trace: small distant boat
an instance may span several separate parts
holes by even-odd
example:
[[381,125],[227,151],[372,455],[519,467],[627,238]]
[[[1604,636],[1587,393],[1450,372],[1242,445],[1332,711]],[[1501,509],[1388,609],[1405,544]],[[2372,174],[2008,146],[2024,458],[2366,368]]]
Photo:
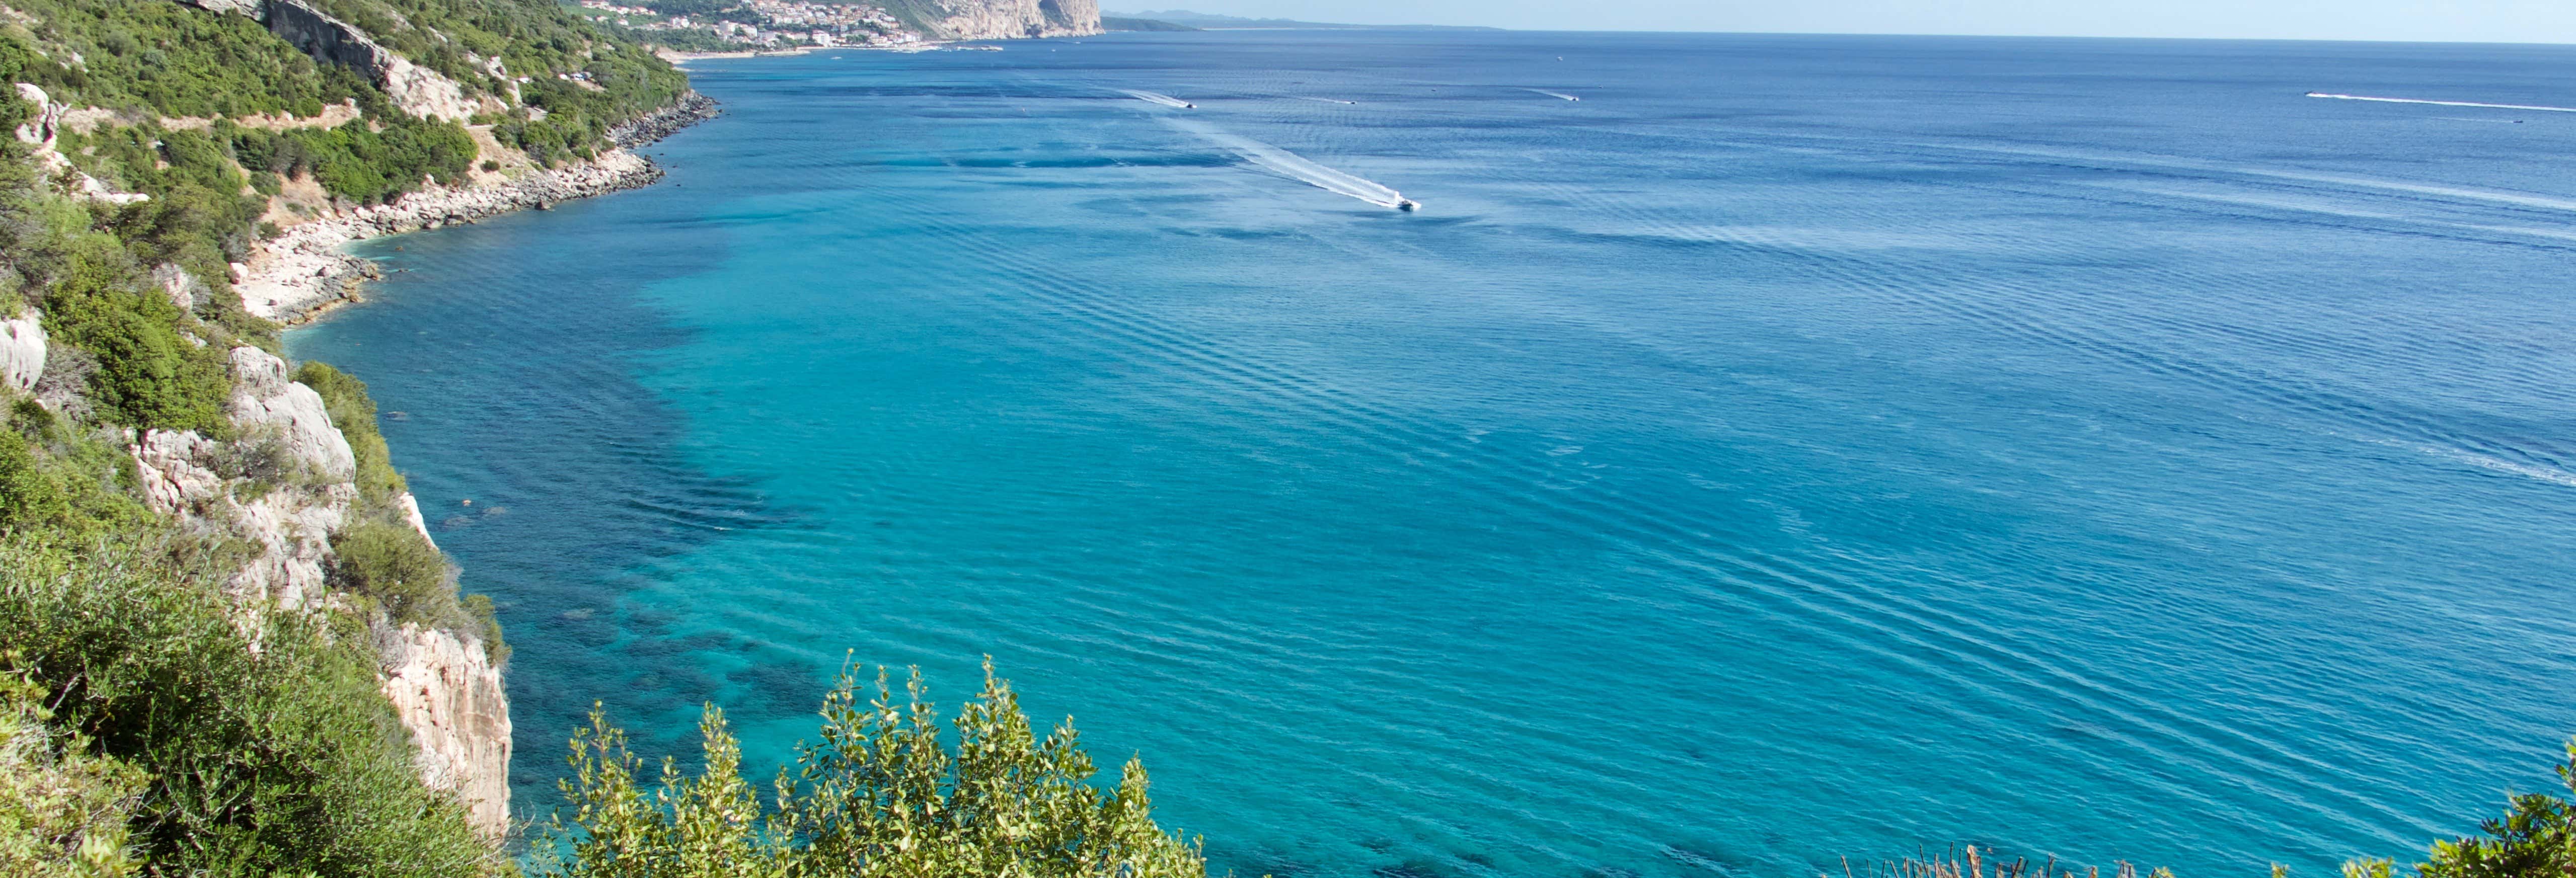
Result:
[[1399,211],[1412,212],[1418,210],[1421,206],[1419,202],[1411,199],[1399,199],[1395,206]]

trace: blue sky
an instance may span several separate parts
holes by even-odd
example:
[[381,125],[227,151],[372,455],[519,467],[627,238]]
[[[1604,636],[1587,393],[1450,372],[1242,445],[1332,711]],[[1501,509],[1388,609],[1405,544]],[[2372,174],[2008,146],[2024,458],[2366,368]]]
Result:
[[2328,39],[2431,41],[2576,42],[2576,0],[2001,0],[1113,0],[1103,5],[1112,11],[1180,8],[1209,13],[1363,23],[1413,23],[1487,25],[1523,29],[1582,29]]

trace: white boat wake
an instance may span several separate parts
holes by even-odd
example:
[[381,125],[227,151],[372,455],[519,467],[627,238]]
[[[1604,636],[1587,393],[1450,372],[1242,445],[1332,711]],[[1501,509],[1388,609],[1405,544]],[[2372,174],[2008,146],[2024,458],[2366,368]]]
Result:
[[1563,93],[1532,88],[1523,90],[1538,94],[1558,98],[1570,102],[1581,101],[1579,97]]
[[1235,153],[1245,160],[1266,170],[1342,195],[1385,207],[1409,211],[1418,208],[1418,203],[1379,183],[1321,165],[1279,148],[1221,130],[1203,123],[1167,117],[1167,123]]
[[1158,93],[1137,90],[1119,89],[1120,92],[1140,100],[1164,106],[1182,109],[1194,109],[1196,105],[1171,96]]
[[2427,105],[2576,113],[2576,108],[2534,105],[2523,105],[2368,96],[2318,92],[2310,92],[2305,95],[2312,98]]
[[1357,101],[1294,95],[1287,95],[1283,97],[1307,101],[1343,105],[1357,105]]

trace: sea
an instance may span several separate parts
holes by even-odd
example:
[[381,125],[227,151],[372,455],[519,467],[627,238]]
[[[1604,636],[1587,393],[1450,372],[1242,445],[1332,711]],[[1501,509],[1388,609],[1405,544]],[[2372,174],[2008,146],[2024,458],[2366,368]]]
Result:
[[852,51],[691,63],[724,115],[648,148],[671,173],[655,187],[358,245],[389,272],[363,303],[289,334],[288,349],[363,377],[434,534],[508,629],[517,816],[553,808],[567,739],[596,703],[650,755],[693,756],[701,707],[723,707],[763,781],[816,729],[815,707],[836,674],[919,668],[951,714],[990,659],[1042,726],[1069,716],[1103,767],[1142,757],[1163,825],[1203,838],[1213,871],[1316,878],[1612,875],[1806,878],[1974,844],[1994,858],[2217,876],[2326,875],[2355,855],[2419,859],[2432,838],[2474,832],[2511,791],[2553,790],[2576,707],[2576,46],[1461,31],[1230,31],[1022,41],[916,54]]

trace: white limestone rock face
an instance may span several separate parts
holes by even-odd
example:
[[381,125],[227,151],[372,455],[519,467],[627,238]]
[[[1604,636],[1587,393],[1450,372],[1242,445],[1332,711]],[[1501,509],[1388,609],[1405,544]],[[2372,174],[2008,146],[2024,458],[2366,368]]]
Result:
[[468,120],[481,105],[464,97],[461,85],[441,74],[414,64],[379,44],[366,33],[299,0],[267,0],[264,21],[271,32],[318,61],[343,65],[370,76],[401,109],[415,116],[460,121]]
[[0,383],[19,391],[33,391],[43,371],[47,354],[47,339],[34,312],[27,312],[14,319],[0,321]]
[[15,92],[20,99],[35,106],[35,111],[27,122],[17,127],[13,135],[22,143],[51,146],[64,107],[51,102],[49,94],[39,86],[31,83],[15,83]]
[[378,74],[379,84],[396,105],[413,115],[461,122],[468,120],[485,106],[466,97],[459,83],[437,72],[398,57],[392,57]]
[[291,458],[311,473],[329,481],[348,482],[355,478],[354,455],[344,436],[331,423],[326,406],[317,391],[288,379],[285,361],[256,348],[242,346],[231,351],[232,364],[238,379],[231,405],[231,420],[245,428],[267,426],[276,428]]
[[77,169],[56,148],[57,135],[64,126],[65,115],[75,111],[69,106],[52,102],[48,93],[32,83],[15,83],[15,91],[19,98],[35,106],[35,111],[28,122],[17,127],[13,135],[22,142],[36,146],[33,155],[43,175],[65,181],[71,194],[94,201],[120,205],[148,201],[150,196],[140,193],[122,193],[113,191],[100,181]]
[[406,624],[394,631],[377,631],[385,670],[384,691],[420,751],[415,763],[426,786],[456,792],[467,805],[472,824],[487,836],[498,837],[508,831],[508,779],[512,727],[500,670],[489,662],[479,638]]
[[251,438],[241,443],[218,442],[191,431],[147,431],[129,451],[135,461],[141,491],[149,506],[191,527],[243,539],[259,551],[226,581],[227,592],[255,606],[307,611],[323,607],[330,554],[329,535],[344,526],[357,495],[354,485],[344,480],[315,486],[283,485],[253,495],[245,486],[250,480],[225,474],[230,461],[239,460]]
[[406,523],[435,548],[436,542],[427,529],[424,517],[415,496],[407,491],[396,497],[395,505],[402,512]]
[[329,535],[344,526],[357,495],[353,485],[337,482],[318,491],[278,489],[247,503],[233,503],[229,509],[235,531],[260,546],[262,552],[226,583],[235,594],[263,598],[280,607],[313,611],[324,605],[330,549]]
[[[287,379],[284,361],[255,348],[241,347],[230,352],[238,383],[229,414],[242,435],[235,442],[218,442],[191,431],[147,431],[130,449],[147,504],[187,525],[236,537],[257,546],[259,552],[226,583],[232,593],[257,605],[309,610],[323,606],[331,551],[329,536],[347,524],[356,500],[354,457],[344,437],[331,423],[319,393]],[[286,472],[256,474],[245,471],[268,460],[273,448],[282,454]]]
[[214,472],[211,466],[219,452],[218,444],[193,431],[152,430],[146,432],[130,450],[137,464],[141,492],[149,506],[162,514],[186,518],[202,518],[207,508],[225,495],[225,479]]
[[151,275],[156,286],[183,312],[192,311],[201,297],[210,291],[204,283],[175,264],[164,263],[155,267]]
[[263,13],[263,0],[181,0],[189,5],[214,12],[236,14],[258,19]]
[[[230,413],[243,438],[224,444],[191,431],[147,431],[129,448],[147,504],[188,526],[232,535],[257,546],[257,554],[227,581],[227,590],[250,608],[319,612],[334,605],[326,589],[332,534],[350,525],[357,505],[353,454],[316,391],[289,379],[285,362],[254,347],[230,351],[237,382]],[[512,729],[502,676],[475,635],[404,625],[396,629],[380,619],[374,624],[383,691],[417,747],[416,767],[429,787],[457,792],[477,830],[496,840],[508,833],[508,767]],[[236,471],[281,456],[294,475],[263,480]],[[405,520],[428,537],[416,500],[406,493],[395,501]]]
[[934,5],[944,14],[929,22],[938,37],[964,40],[1096,35],[1102,33],[1097,0],[945,0]]

